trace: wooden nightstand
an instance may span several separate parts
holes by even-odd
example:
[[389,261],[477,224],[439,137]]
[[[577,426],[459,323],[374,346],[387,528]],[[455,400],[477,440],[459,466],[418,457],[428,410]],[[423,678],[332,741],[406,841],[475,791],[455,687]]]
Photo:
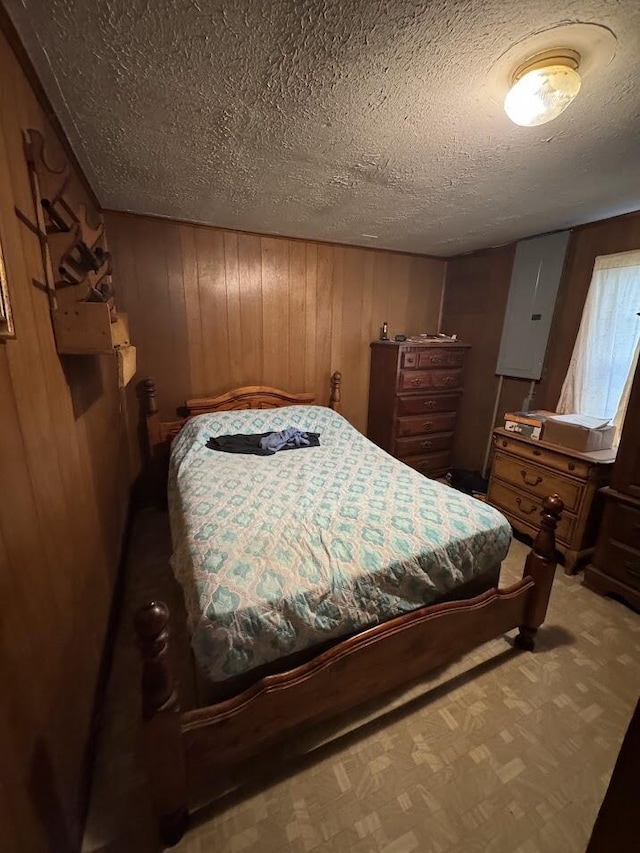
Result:
[[537,532],[542,498],[556,492],[562,499],[566,507],[556,534],[557,548],[564,556],[566,574],[574,574],[580,562],[591,555],[596,542],[602,511],[602,498],[597,493],[600,488],[607,485],[616,455],[615,449],[585,453],[545,442],[533,440],[499,428],[494,431],[495,452],[488,494],[488,502],[504,513],[516,530],[532,536]]

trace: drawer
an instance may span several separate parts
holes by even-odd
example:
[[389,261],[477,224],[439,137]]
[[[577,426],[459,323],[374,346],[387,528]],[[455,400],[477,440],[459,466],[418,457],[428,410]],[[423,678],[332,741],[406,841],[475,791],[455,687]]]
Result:
[[610,537],[633,548],[640,549],[640,510],[616,502],[615,505],[611,502],[607,507],[607,518],[609,526]]
[[402,437],[427,434],[437,432],[446,432],[454,429],[456,418],[456,412],[447,412],[445,413],[423,416],[418,416],[398,418],[396,422],[396,437]]
[[440,389],[460,387],[462,374],[461,369],[453,369],[449,370],[432,370],[400,371],[399,386],[401,390],[406,391],[420,390],[425,388]]
[[430,349],[419,353],[418,367],[422,369],[426,368],[449,367],[462,367],[464,359],[464,350]]
[[402,438],[395,441],[394,450],[394,455],[402,459],[407,456],[440,450],[449,450],[452,444],[453,432],[450,432],[426,437],[418,437]]
[[[542,501],[527,494],[514,489],[492,478],[488,495],[488,503],[533,527],[537,530],[540,525],[542,506]],[[564,511],[556,531],[556,537],[570,546],[575,526],[576,517]]]
[[444,473],[450,468],[451,452],[447,450],[438,452],[420,455],[421,456],[412,456],[402,460],[407,465],[428,476],[439,475]]
[[406,368],[418,368],[425,369],[441,367],[462,367],[464,359],[464,350],[453,350],[445,349],[429,348],[421,351],[405,352],[402,356],[401,367]]
[[428,412],[456,412],[459,399],[459,394],[450,394],[439,396],[429,396],[425,395],[421,396],[403,397],[398,398],[397,414],[400,416],[409,415],[416,415]]
[[599,545],[597,564],[601,571],[636,589],[640,589],[640,551],[625,547],[609,539],[606,543],[602,552]]
[[569,474],[574,477],[587,480],[592,465],[586,461],[574,458],[565,455],[548,449],[543,446],[537,447],[528,443],[498,435],[495,439],[496,448],[532,461]]
[[497,452],[495,456],[492,474],[496,477],[542,498],[552,494],[557,494],[562,498],[566,510],[574,512],[578,511],[585,486],[559,473],[554,473],[535,465],[524,459],[520,459]]

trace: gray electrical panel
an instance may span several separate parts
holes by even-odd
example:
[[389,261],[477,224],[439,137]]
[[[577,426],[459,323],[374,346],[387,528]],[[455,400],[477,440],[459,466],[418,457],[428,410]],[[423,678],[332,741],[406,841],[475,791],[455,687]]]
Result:
[[570,232],[565,231],[519,241],[516,250],[496,372],[499,375],[539,380],[541,376],[556,299],[562,273]]

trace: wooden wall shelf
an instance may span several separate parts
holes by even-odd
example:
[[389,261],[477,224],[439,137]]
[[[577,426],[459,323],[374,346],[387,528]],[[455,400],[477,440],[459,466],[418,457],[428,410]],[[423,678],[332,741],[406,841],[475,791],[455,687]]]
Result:
[[85,204],[75,202],[69,185],[71,170],[67,163],[57,170],[46,160],[44,135],[36,129],[24,130],[24,143],[32,193],[35,221],[23,210],[15,208],[19,219],[38,237],[41,247],[45,286],[48,294],[57,351],[66,355],[96,355],[109,354],[116,357],[119,384],[122,388],[132,379],[136,371],[136,349],[130,342],[127,315],[115,312],[111,260],[104,231],[104,220],[99,210],[89,210]]
[[130,381],[136,371],[136,348],[130,342],[127,314],[118,313],[116,322],[112,322],[109,307],[103,303],[77,302],[70,305],[55,309],[52,314],[57,351],[63,354],[116,354],[118,362],[119,383],[122,388]]
[[90,354],[111,353],[116,347],[130,345],[127,315],[118,312],[116,322],[112,324],[109,308],[105,303],[79,302],[64,307],[60,307],[52,312],[55,336],[58,352],[65,354]]

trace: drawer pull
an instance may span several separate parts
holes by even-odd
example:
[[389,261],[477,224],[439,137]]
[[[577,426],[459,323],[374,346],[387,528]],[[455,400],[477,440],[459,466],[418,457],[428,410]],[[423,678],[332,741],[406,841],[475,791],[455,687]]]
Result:
[[569,462],[568,465],[568,470],[571,471],[575,470],[576,465],[572,462]]
[[430,400],[425,402],[424,401],[424,406],[431,409],[435,408],[436,404],[436,400]]
[[[423,429],[428,430],[432,429],[433,427],[433,422],[429,421],[423,423]],[[640,529],[640,525],[638,525],[639,531]]]
[[640,563],[636,563],[631,561],[626,561],[623,565],[628,574],[632,575],[632,576],[640,578]]
[[443,383],[447,385],[450,385],[455,382],[455,378],[450,376],[445,376],[447,377],[443,377]]
[[447,362],[447,358],[442,356],[435,356],[435,355],[430,357],[430,363],[438,365],[443,364]]
[[431,447],[433,442],[428,440],[425,440],[421,442],[421,446],[425,448],[427,448]]
[[508,446],[508,442],[506,440],[502,440],[502,446],[506,448]]
[[535,456],[539,456],[541,455],[541,451],[537,449],[534,449],[533,451],[533,455]]
[[527,478],[527,473],[524,469],[520,471],[524,483],[529,486],[533,487],[537,486],[542,482],[543,478],[537,475],[533,480]]
[[520,497],[516,497],[516,502],[519,507],[524,514],[529,515],[535,512],[537,508],[535,504],[532,504],[529,509],[525,509],[522,505],[522,500]]
[[411,380],[410,384],[413,386],[420,386],[422,383],[422,379],[418,378],[414,378],[416,379]]

